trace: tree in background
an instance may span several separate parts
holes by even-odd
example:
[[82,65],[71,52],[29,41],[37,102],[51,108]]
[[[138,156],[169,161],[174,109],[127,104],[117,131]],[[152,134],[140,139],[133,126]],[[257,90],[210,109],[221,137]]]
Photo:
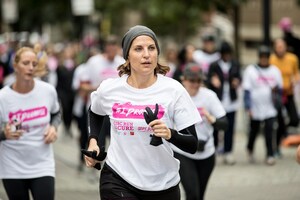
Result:
[[[222,12],[229,14],[241,3],[245,2],[247,0],[212,0],[208,1],[204,0],[155,0],[133,1],[124,0],[102,1],[95,0],[95,9],[101,13],[101,22],[99,22],[99,27],[102,27],[107,32],[115,34],[122,33],[124,32],[124,24],[126,24],[127,17],[130,12],[139,12],[141,17],[141,23],[152,28],[158,35],[163,36],[172,35],[176,41],[181,42],[185,41],[190,36],[195,34],[201,24],[201,14],[213,7]],[[71,1],[49,0],[45,1],[23,0],[19,2],[19,14],[20,18],[18,22],[12,25],[14,31],[26,31],[30,32],[35,31],[41,32],[44,23],[53,24],[60,23],[64,23],[67,25],[73,24],[71,29],[76,29],[76,25],[84,23],[80,19],[73,16],[71,8]],[[69,39],[75,38],[79,35],[76,30],[71,31],[69,30],[66,34]]]

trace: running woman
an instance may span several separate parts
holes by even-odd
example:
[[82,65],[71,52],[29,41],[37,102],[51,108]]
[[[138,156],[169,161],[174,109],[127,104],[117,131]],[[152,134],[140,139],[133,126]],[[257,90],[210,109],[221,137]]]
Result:
[[31,47],[22,47],[16,53],[13,66],[15,71],[16,79],[12,85],[5,86],[0,92],[0,125],[3,139],[0,144],[0,179],[2,179],[5,190],[9,199],[14,200],[18,199],[27,200],[32,196],[34,200],[53,200],[55,196],[55,164],[52,143],[56,141],[57,137],[57,128],[60,122],[60,109],[55,88],[51,85],[35,78],[37,76],[41,76],[45,74],[45,66],[39,63],[44,63]]
[[[120,77],[118,78],[104,80],[96,91],[91,94],[91,106],[88,112],[89,130],[89,140],[88,151],[97,151],[99,156],[101,144],[96,144],[99,137],[101,127],[105,115],[109,116],[111,124],[111,140],[105,163],[101,172],[100,181],[100,193],[101,199],[129,199],[136,200],[141,199],[146,200],[150,199],[179,200],[180,196],[179,184],[180,180],[179,169],[179,161],[174,158],[171,143],[179,148],[190,153],[195,153],[197,149],[197,135],[194,124],[201,122],[201,118],[189,95],[182,85],[177,81],[164,75],[168,72],[169,68],[158,63],[158,58],[160,51],[155,33],[147,27],[138,25],[131,28],[124,36],[122,41],[123,55],[126,62],[118,67]],[[96,160],[85,155],[87,167],[92,167],[96,165]],[[152,143],[154,138],[158,139],[158,143]]]
[[188,153],[181,150],[176,147],[173,147],[175,152],[175,157],[180,160],[180,172],[181,180],[186,196],[186,200],[203,200],[208,182],[215,166],[215,153],[214,138],[213,134],[214,128],[220,130],[225,130],[228,126],[228,122],[226,116],[226,112],[223,107],[221,102],[217,96],[216,93],[204,86],[203,81],[205,79],[200,66],[194,63],[189,63],[185,68],[182,78],[182,83],[190,95],[198,110],[198,111],[204,121],[196,125],[198,140],[198,151],[194,154]]
[[244,91],[244,103],[245,109],[248,114],[249,118],[249,131],[247,147],[249,158],[249,162],[251,163],[255,162],[254,155],[254,147],[256,139],[260,129],[261,124],[264,124],[264,132],[266,151],[266,165],[274,165],[276,161],[274,157],[274,142],[276,137],[274,127],[275,120],[277,115],[277,110],[272,99],[272,93],[277,92],[281,93],[283,84],[281,74],[278,68],[269,62],[270,54],[270,47],[262,45],[258,49],[258,63],[247,66],[244,72],[243,76],[244,78],[242,83]]

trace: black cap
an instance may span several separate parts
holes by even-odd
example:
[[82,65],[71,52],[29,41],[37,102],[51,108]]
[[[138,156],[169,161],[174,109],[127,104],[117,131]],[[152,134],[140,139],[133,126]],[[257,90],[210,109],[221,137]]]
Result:
[[210,41],[214,42],[215,41],[215,37],[214,36],[210,34],[207,34],[203,36],[202,39],[204,41]]
[[268,56],[269,57],[271,53],[271,51],[269,47],[265,45],[261,45],[258,49],[258,55],[259,57],[264,56]]
[[203,80],[204,78],[203,72],[202,71],[201,66],[195,63],[187,63],[185,67],[183,72],[183,76],[185,79],[192,80]]
[[220,48],[220,52],[221,54],[232,53],[232,51],[233,51],[231,46],[228,42],[224,41],[223,43],[222,41]]

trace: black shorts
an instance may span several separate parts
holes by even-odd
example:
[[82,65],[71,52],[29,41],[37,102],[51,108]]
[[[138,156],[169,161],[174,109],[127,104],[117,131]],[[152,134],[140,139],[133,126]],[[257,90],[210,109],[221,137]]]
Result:
[[123,179],[112,169],[105,163],[101,172],[100,183],[100,192],[101,200],[138,200],[180,200],[180,191],[179,184],[166,190],[160,191],[146,191],[140,190],[136,188],[129,184]]

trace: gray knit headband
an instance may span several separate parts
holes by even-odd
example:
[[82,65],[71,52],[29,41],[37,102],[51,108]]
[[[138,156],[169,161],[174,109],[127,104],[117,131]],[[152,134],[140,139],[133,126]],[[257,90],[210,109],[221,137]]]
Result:
[[125,61],[128,57],[129,50],[133,40],[137,37],[142,35],[146,35],[152,38],[154,41],[158,51],[158,55],[160,52],[160,50],[158,44],[157,38],[155,34],[152,30],[145,26],[139,25],[137,25],[133,27],[129,29],[129,30],[124,36],[122,40],[123,56],[125,59]]

